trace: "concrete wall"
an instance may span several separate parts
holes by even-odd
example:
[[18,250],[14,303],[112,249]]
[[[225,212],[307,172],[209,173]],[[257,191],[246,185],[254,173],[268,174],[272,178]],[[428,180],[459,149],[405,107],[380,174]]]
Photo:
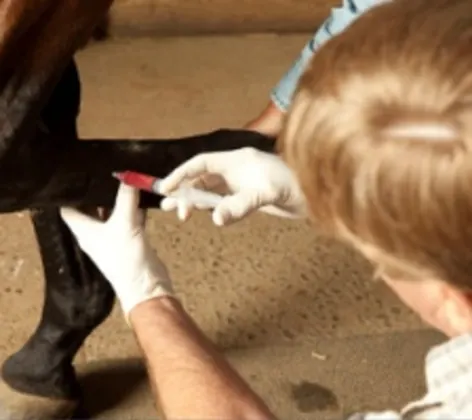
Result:
[[173,35],[180,34],[199,34],[218,33],[222,34],[256,32],[304,32],[314,30],[328,14],[331,7],[341,4],[341,0],[116,0],[109,18],[109,31],[112,35],[165,34]]

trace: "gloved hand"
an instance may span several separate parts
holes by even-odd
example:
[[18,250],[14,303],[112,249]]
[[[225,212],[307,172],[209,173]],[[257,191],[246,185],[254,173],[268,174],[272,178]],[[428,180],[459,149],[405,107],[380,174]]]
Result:
[[139,198],[138,191],[121,183],[118,191],[114,210],[107,221],[103,222],[70,208],[61,209],[61,216],[76,237],[81,248],[87,253],[111,284],[120,302],[127,321],[129,313],[135,306],[144,301],[161,296],[173,295],[172,283],[165,266],[150,246],[144,232],[144,213],[138,208]]
[[305,200],[293,173],[285,164],[280,157],[251,148],[244,148],[233,151],[206,153],[198,155],[177,168],[161,182],[160,193],[167,196],[161,203],[161,209],[167,211],[177,210],[178,215],[181,220],[186,220],[194,208],[203,209],[208,209],[208,205],[195,199],[191,200],[183,196],[172,197],[172,193],[181,186],[190,185],[198,188],[203,187],[215,188],[224,185],[229,189],[231,194],[224,197],[222,201],[214,208],[212,216],[214,224],[221,226],[229,224],[243,218],[252,212],[259,209],[264,212],[284,217],[296,218],[305,216]]

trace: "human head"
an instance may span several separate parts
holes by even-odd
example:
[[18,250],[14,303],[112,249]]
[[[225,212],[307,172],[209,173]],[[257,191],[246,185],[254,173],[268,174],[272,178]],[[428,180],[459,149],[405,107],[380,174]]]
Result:
[[468,295],[472,292],[472,10],[469,0],[395,0],[373,8],[320,48],[301,79],[278,144],[283,157],[295,173],[306,196],[312,218],[322,229],[352,244],[376,265],[378,276],[386,280],[402,299],[425,319],[450,336],[472,330],[472,305]]

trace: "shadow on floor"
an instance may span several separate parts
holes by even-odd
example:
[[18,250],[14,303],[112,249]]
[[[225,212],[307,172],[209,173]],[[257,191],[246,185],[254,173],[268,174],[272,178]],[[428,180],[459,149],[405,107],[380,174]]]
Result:
[[131,400],[136,395],[143,392],[148,386],[145,367],[141,359],[131,359],[121,360],[109,360],[87,364],[83,372],[79,372],[80,381],[84,390],[85,409],[88,415],[92,418],[119,405],[123,405],[125,400]]

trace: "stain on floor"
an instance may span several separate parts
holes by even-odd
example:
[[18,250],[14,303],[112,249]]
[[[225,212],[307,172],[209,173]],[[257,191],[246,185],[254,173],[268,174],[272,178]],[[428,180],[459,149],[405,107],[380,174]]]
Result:
[[302,381],[300,384],[291,384],[291,397],[295,403],[299,411],[303,413],[308,413],[318,411],[334,410],[338,409],[338,403],[336,395],[329,389],[317,383],[306,381]]

